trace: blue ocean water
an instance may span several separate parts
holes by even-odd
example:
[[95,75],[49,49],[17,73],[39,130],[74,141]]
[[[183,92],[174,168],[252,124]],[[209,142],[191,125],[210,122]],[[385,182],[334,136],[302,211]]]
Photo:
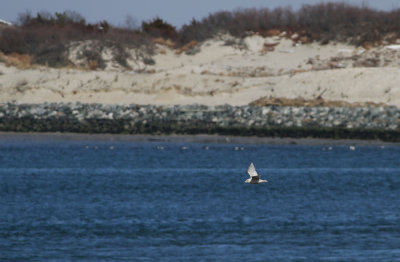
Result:
[[[353,151],[346,146],[270,145],[139,142],[69,141],[0,141],[0,261],[400,261],[400,146],[359,146]],[[248,178],[247,167],[253,161],[257,169],[269,183],[257,185],[244,184],[244,180]]]

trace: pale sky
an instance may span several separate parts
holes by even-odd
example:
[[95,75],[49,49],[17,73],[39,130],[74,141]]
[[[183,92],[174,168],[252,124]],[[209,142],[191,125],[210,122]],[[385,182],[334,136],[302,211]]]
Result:
[[230,11],[240,8],[258,8],[267,7],[272,9],[276,7],[285,7],[290,6],[295,10],[304,4],[314,4],[322,2],[345,2],[351,4],[362,5],[381,10],[388,10],[400,8],[400,0],[352,0],[342,1],[300,0],[288,1],[290,0],[66,0],[0,0],[0,19],[6,20],[12,22],[16,21],[19,13],[23,13],[28,10],[34,15],[38,12],[43,11],[47,11],[51,13],[58,12],[62,12],[67,10],[76,11],[86,18],[87,22],[94,23],[105,19],[113,25],[125,25],[126,18],[128,15],[132,17],[137,21],[139,25],[142,20],[146,21],[158,16],[178,28],[184,24],[189,23],[192,18],[201,19],[209,14],[218,11]]

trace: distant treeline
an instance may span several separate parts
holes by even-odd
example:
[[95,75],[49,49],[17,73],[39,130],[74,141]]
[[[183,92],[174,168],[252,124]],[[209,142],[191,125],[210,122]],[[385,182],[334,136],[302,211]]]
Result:
[[[66,53],[66,47],[70,42],[84,40],[94,40],[98,43],[95,51],[89,50],[83,54],[88,60],[98,61],[98,67],[103,67],[99,54],[104,47],[113,47],[115,60],[122,65],[127,66],[126,59],[130,55],[126,52],[127,48],[143,48],[142,58],[152,54],[154,39],[170,40],[171,46],[178,48],[194,41],[199,42],[209,39],[220,33],[228,33],[237,37],[244,37],[250,32],[266,35],[275,35],[285,31],[289,37],[296,34],[302,42],[318,41],[323,44],[333,41],[338,41],[358,45],[376,45],[385,41],[389,43],[396,41],[400,36],[400,9],[389,11],[379,11],[363,6],[356,6],[343,3],[322,3],[314,5],[305,5],[298,10],[294,11],[290,8],[261,9],[239,9],[235,11],[225,11],[213,13],[200,20],[193,19],[190,23],[184,25],[179,29],[158,17],[148,21],[142,21],[141,26],[131,27],[119,27],[111,25],[106,21],[93,24],[87,23],[84,17],[73,11],[52,14],[43,12],[34,16],[27,12],[19,16],[18,26],[0,29],[0,51],[7,54],[13,53],[28,54],[32,56],[35,63],[46,64],[53,66],[64,66],[68,64]],[[148,64],[152,63],[151,59],[147,59]]]

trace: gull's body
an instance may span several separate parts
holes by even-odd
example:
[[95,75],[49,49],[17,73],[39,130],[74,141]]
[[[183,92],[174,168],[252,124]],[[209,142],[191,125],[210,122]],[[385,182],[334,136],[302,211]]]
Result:
[[267,180],[263,180],[261,179],[259,174],[256,171],[253,163],[251,163],[248,169],[248,173],[250,176],[250,178],[246,180],[245,179],[245,183],[256,184],[269,182]]

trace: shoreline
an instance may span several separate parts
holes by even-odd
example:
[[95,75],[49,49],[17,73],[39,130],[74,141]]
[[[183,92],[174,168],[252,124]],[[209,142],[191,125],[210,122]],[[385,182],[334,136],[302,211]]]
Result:
[[277,145],[307,145],[314,146],[332,145],[347,146],[351,145],[362,146],[400,146],[400,143],[390,142],[386,142],[378,140],[341,139],[306,138],[288,138],[247,136],[211,135],[207,134],[187,135],[176,134],[168,135],[155,135],[133,134],[93,134],[71,133],[60,133],[54,132],[34,133],[0,132],[0,142],[23,142],[27,141],[34,142],[45,142],[82,141],[117,142],[132,142],[187,143],[199,143],[222,144],[254,144]]
[[[151,140],[174,141],[174,135],[188,135],[179,137],[178,141],[185,140],[191,141],[200,139],[188,139],[193,135],[199,135],[203,141],[227,142],[219,137],[232,137],[227,140],[249,143],[311,143],[302,141],[308,138],[335,140],[334,144],[340,141],[353,141],[358,140],[371,141],[400,142],[400,109],[389,107],[302,107],[268,106],[262,107],[225,105],[214,107],[202,105],[178,106],[156,106],[152,105],[144,106],[132,104],[128,106],[93,104],[67,104],[63,103],[34,105],[25,104],[8,103],[0,106],[0,132],[30,133],[69,133],[92,134],[114,134],[139,135],[134,139],[141,140],[146,140],[146,135],[154,135]],[[288,138],[290,142],[282,142],[282,138]],[[249,137],[239,139],[236,137]]]

